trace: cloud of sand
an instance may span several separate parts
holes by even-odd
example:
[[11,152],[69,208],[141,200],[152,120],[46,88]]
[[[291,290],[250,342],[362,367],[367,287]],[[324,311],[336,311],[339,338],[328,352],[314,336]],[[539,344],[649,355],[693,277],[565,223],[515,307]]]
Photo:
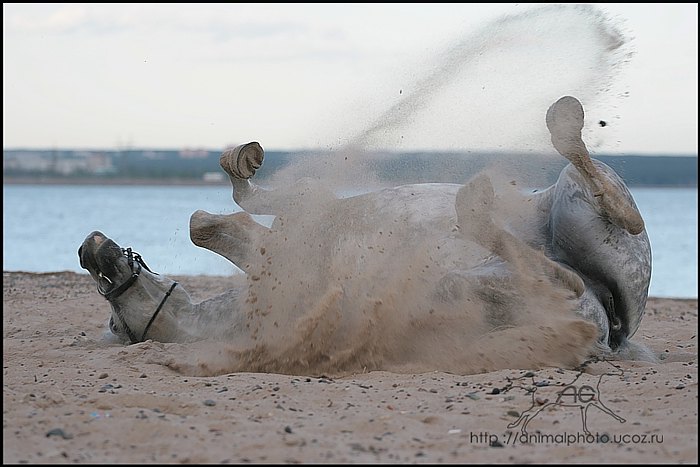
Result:
[[[480,372],[509,367],[575,366],[589,354],[597,332],[594,325],[574,318],[572,291],[557,284],[554,277],[540,264],[541,253],[529,247],[508,241],[507,230],[527,230],[527,225],[511,226],[502,214],[509,212],[501,204],[519,196],[512,191],[499,191],[497,205],[481,213],[471,229],[457,229],[455,218],[445,220],[443,225],[434,226],[441,234],[407,229],[408,219],[383,219],[384,210],[372,210],[360,199],[343,200],[343,210],[334,201],[305,203],[278,218],[279,224],[255,243],[257,261],[251,262],[247,278],[247,293],[236,306],[245,316],[245,332],[252,337],[241,344],[237,339],[224,349],[198,353],[198,364],[178,362],[170,365],[182,372],[202,375],[241,371],[250,371],[333,376],[375,370],[406,372],[446,371],[460,374]],[[483,260],[491,255],[477,236],[485,234],[496,242],[502,240],[510,249],[507,263],[494,278],[486,274],[466,277],[453,273],[491,267]],[[479,226],[494,223],[498,227],[487,232]]]
[[[621,26],[590,5],[551,5],[499,18],[474,31],[469,31],[420,64],[396,72],[403,77],[393,86],[402,93],[376,98],[368,90],[366,114],[348,115],[341,110],[338,118],[328,117],[338,123],[330,140],[344,142],[335,149],[311,154],[275,174],[274,184],[285,186],[303,177],[318,179],[333,187],[378,186],[376,163],[402,151],[418,152],[459,151],[467,161],[471,155],[487,152],[528,154],[549,156],[551,169],[559,170],[559,156],[552,150],[547,129],[543,124],[545,112],[551,104],[564,95],[573,95],[582,102],[589,117],[581,134],[591,147],[614,137],[614,128],[598,126],[598,121],[615,119],[615,107],[625,95],[618,77],[632,55],[630,43],[621,32]],[[533,177],[544,180],[530,161],[503,158],[503,165],[522,178]],[[451,173],[451,166],[444,166],[444,173]],[[464,173],[463,181],[470,177],[472,173]],[[482,167],[474,163],[474,171]]]
[[[247,294],[238,305],[246,316],[246,330],[253,339],[244,346],[233,344],[213,355],[198,353],[199,364],[174,363],[179,371],[210,374],[237,371],[256,371],[324,375],[380,369],[411,372],[439,370],[465,374],[509,367],[574,366],[586,356],[596,337],[596,327],[573,316],[573,290],[562,286],[546,267],[540,247],[511,241],[511,235],[534,242],[543,226],[536,204],[520,191],[542,167],[531,168],[527,160],[497,162],[485,175],[495,189],[493,202],[484,204],[478,189],[465,198],[459,225],[454,199],[441,223],[428,230],[410,230],[408,216],[425,214],[406,209],[405,218],[389,219],[380,207],[346,199],[341,210],[334,197],[315,191],[297,192],[287,211],[277,217],[275,227],[252,246],[259,260],[248,269]],[[378,185],[372,166],[384,149],[415,145],[426,148],[495,148],[553,153],[543,120],[548,106],[563,95],[576,95],[593,114],[603,108],[619,64],[626,59],[624,38],[595,8],[583,6],[551,6],[500,19],[455,42],[413,84],[404,87],[403,98],[349,138],[348,144],[333,152],[309,155],[274,175],[272,188],[292,192],[298,178],[308,177],[330,189]],[[466,281],[451,272],[485,270],[498,262],[489,246],[499,243],[501,275]],[[463,181],[485,179],[474,173],[464,173]]]

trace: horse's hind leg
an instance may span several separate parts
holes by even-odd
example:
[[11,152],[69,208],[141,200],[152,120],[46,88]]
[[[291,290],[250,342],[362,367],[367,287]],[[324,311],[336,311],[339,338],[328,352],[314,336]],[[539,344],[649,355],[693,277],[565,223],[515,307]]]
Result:
[[571,162],[561,173],[553,191],[550,215],[551,255],[575,269],[586,279],[586,299],[580,301],[579,312],[597,322],[601,331],[601,336],[599,353],[604,354],[614,351],[618,356],[653,360],[653,354],[641,345],[629,342],[640,324],[646,303],[651,276],[651,248],[642,218],[631,194],[620,176],[604,163],[591,159],[581,136],[584,112],[579,100],[568,96],[560,99],[549,108],[546,119],[553,145],[559,153]]
[[259,247],[260,242],[269,229],[259,224],[248,214],[243,212],[227,215],[216,215],[208,213],[202,210],[198,210],[190,217],[190,237],[193,243],[223,256],[242,270],[247,271],[256,257],[252,255]]
[[629,193],[622,182],[616,174],[601,163],[591,159],[587,149],[581,137],[581,131],[584,121],[584,112],[581,103],[573,97],[565,96],[560,99],[549,108],[546,115],[546,123],[551,135],[551,141],[557,151],[573,164],[592,193],[602,214],[614,224],[633,235],[641,233],[644,229],[644,222]]
[[495,198],[493,187],[490,179],[486,174],[481,174],[472,179],[458,191],[455,204],[460,230],[463,234],[490,252],[496,254],[506,262],[518,269],[522,267],[533,272],[538,272],[547,276],[552,280],[580,297],[584,291],[584,284],[580,277],[574,272],[551,260],[541,251],[537,250],[496,223],[493,218]]

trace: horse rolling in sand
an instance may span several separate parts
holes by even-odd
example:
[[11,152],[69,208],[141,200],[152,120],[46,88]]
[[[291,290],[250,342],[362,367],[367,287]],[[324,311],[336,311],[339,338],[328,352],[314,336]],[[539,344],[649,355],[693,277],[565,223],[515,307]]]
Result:
[[[538,192],[495,191],[494,177],[482,172],[464,184],[434,183],[405,185],[341,199],[316,181],[307,179],[285,189],[266,190],[250,181],[263,161],[263,148],[253,141],[222,153],[221,165],[233,185],[233,199],[244,211],[222,216],[196,211],[189,220],[192,243],[224,256],[244,272],[231,278],[231,290],[195,304],[177,281],[151,272],[137,253],[122,248],[98,230],[88,235],[78,250],[81,266],[89,271],[99,291],[111,304],[110,331],[122,344],[150,340],[168,343],[217,342],[225,356],[201,372],[254,371],[319,374],[372,370],[405,371],[445,371],[463,374],[512,367],[574,366],[590,355],[655,360],[644,346],[630,340],[640,325],[646,303],[651,271],[651,251],[643,220],[624,182],[609,166],[590,158],[581,136],[585,112],[577,99],[566,96],[549,107],[545,118],[554,148],[569,161],[554,185]],[[270,229],[256,222],[250,214],[275,215]],[[517,204],[509,211],[502,208],[505,197]]]

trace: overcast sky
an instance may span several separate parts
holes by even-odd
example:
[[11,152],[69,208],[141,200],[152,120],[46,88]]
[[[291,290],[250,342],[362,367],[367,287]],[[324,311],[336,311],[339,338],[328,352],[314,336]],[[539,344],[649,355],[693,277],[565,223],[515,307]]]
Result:
[[[517,105],[496,110],[494,103],[508,100],[523,106],[535,102],[520,95],[556,90],[551,81],[567,74],[558,70],[543,80],[539,54],[507,55],[529,40],[528,22],[510,35],[518,45],[484,33],[502,15],[517,15],[536,8],[538,4],[21,4],[3,3],[3,148],[192,148],[221,149],[229,145],[257,139],[267,149],[329,148],[345,143],[351,133],[370,128],[376,118],[405,99],[417,99],[420,80],[436,78],[444,68],[434,69],[443,53],[480,30],[489,46],[483,53],[496,58],[445,70],[479,78],[479,88],[490,100],[461,102],[464,119],[446,111],[449,124],[440,121],[442,102],[456,102],[450,95],[434,94],[434,102],[405,117],[414,122],[429,122],[421,129],[406,129],[396,142],[399,149],[410,149],[414,139],[433,144],[431,138],[441,130],[454,133],[452,124],[474,130],[470,140],[481,146],[490,145],[516,125],[500,125],[506,114],[519,113]],[[605,106],[591,105],[593,119],[607,122],[596,129],[594,145],[602,153],[672,153],[697,154],[698,114],[698,4],[643,4],[592,4],[616,23],[630,40],[632,55],[609,92]],[[502,87],[510,78],[494,64],[507,64],[511,72],[532,80],[525,86]],[[584,52],[561,47],[557,52],[563,56]],[[474,127],[474,114],[480,114],[485,128]],[[539,116],[547,109],[532,109]]]

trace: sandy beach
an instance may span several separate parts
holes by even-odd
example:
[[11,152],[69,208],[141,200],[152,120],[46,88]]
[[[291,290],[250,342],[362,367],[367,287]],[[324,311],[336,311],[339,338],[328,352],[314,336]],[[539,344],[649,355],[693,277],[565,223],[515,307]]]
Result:
[[[3,272],[3,463],[556,463],[698,463],[698,395],[697,300],[651,298],[635,339],[648,345],[661,358],[659,363],[625,361],[591,363],[582,370],[553,368],[530,371],[518,368],[465,376],[439,372],[412,374],[373,372],[336,378],[236,372],[213,377],[186,377],[155,362],[179,345],[148,341],[130,346],[108,345],[100,341],[110,309],[88,275],[67,272],[42,274]],[[225,290],[227,277],[176,277],[198,300]]]

